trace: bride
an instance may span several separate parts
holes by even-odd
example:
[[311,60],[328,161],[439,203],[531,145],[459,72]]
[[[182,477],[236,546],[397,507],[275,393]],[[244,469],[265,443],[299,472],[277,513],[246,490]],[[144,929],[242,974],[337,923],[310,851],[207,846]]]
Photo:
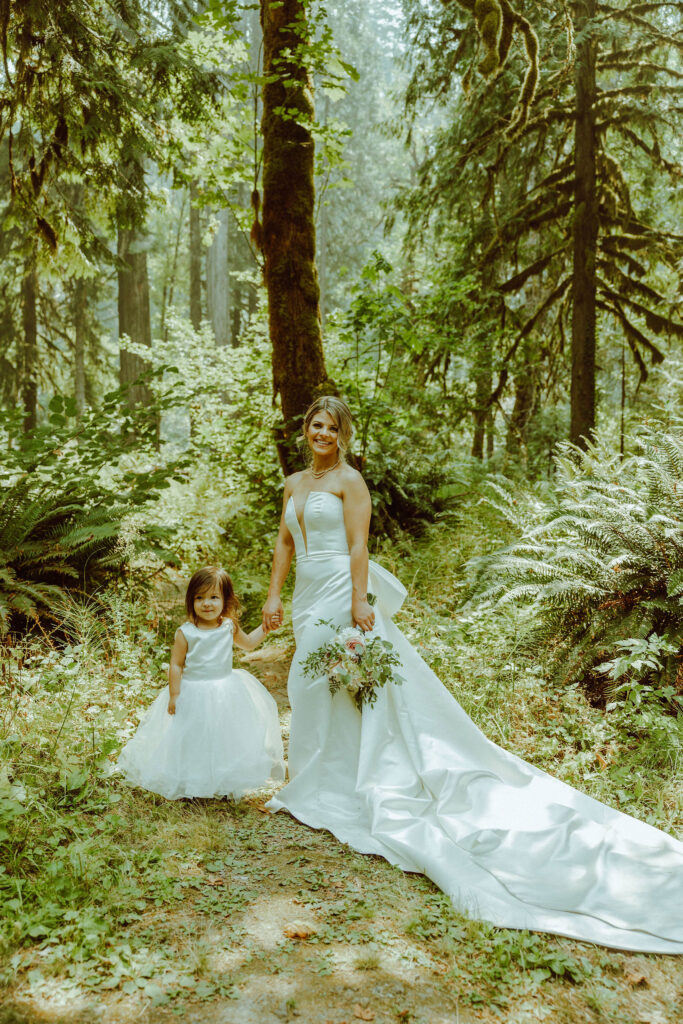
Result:
[[[309,468],[286,479],[281,524],[275,548],[269,594],[262,613],[265,630],[283,624],[280,591],[296,553],[296,580],[292,609],[296,648],[288,683],[292,714],[289,754],[289,782],[268,805],[271,810],[285,809],[308,826],[326,829],[361,853],[379,854],[405,870],[427,874],[448,896],[458,910],[502,927],[541,930],[632,951],[683,953],[683,844],[651,826],[601,804],[495,745],[478,729],[391,620],[407,593],[398,580],[368,558],[367,541],[371,510],[370,494],[360,474],[344,461],[352,427],[349,409],[338,397],[322,397],[308,409],[303,434],[313,457]],[[310,680],[301,670],[301,661],[341,627],[354,623],[389,640],[400,656],[403,685],[382,687],[373,706],[360,713],[346,691],[331,696],[326,677]]]

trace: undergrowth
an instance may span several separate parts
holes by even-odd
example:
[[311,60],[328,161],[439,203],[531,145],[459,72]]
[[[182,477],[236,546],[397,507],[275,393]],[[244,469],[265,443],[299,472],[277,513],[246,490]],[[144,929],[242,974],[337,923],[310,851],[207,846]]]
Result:
[[[622,982],[629,958],[568,940],[496,928],[461,916],[426,878],[402,874],[381,859],[361,856],[283,816],[265,816],[250,802],[209,801],[171,802],[125,787],[111,772],[113,760],[164,679],[170,637],[183,614],[172,588],[153,606],[136,604],[124,591],[111,592],[106,622],[97,608],[74,604],[65,623],[66,645],[40,635],[5,645],[0,743],[0,871],[2,978],[8,998],[49,999],[58,991],[144,1000],[181,1009],[190,1001],[238,998],[262,969],[271,977],[304,970],[323,980],[349,961],[364,978],[383,977],[387,957],[398,956],[435,973],[462,1008],[494,1018],[517,1013],[540,998],[557,1020],[628,1021],[629,987]],[[544,664],[524,646],[529,626],[523,609],[486,602],[466,603],[469,558],[491,551],[501,535],[496,513],[473,504],[428,529],[423,541],[384,542],[372,553],[406,582],[411,594],[399,617],[401,627],[478,724],[494,740],[592,795],[672,832],[683,828],[683,808],[675,780],[676,747],[670,737],[647,738],[641,711],[625,702],[607,711],[592,706],[578,685],[547,684]],[[303,945],[282,936],[268,949],[248,938],[247,920],[262,905],[277,907],[284,894],[318,921],[318,931]],[[243,561],[253,574],[254,610],[267,581],[266,555],[259,546]]]

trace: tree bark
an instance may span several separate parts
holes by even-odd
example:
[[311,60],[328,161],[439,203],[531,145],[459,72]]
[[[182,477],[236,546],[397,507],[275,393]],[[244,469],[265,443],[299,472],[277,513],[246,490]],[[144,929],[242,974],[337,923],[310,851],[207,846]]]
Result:
[[[135,343],[151,348],[151,327],[147,254],[138,231],[131,228],[120,228],[118,235],[118,255],[120,263],[118,273],[118,303],[119,337],[126,335]],[[150,390],[146,385],[133,383],[148,367],[146,361],[140,356],[120,348],[120,384],[127,387],[130,405],[151,403],[152,397]]]
[[230,340],[229,305],[229,262],[228,237],[229,209],[222,209],[217,212],[218,228],[207,254],[207,305],[208,317],[212,325],[217,345],[226,346]]
[[508,428],[506,442],[506,452],[510,455],[518,455],[523,463],[526,463],[526,447],[528,426],[533,413],[536,399],[536,383],[534,370],[528,361],[515,379],[515,394],[514,405],[508,423]]
[[202,281],[201,240],[200,211],[196,204],[197,196],[197,187],[193,182],[190,186],[190,203],[189,226],[190,239],[189,244],[190,255],[189,278],[189,285],[190,319],[194,329],[198,330],[201,326],[202,314],[202,297],[201,293]]
[[25,432],[34,429],[37,424],[37,360],[37,275],[33,259],[31,256],[25,263],[22,284],[22,318],[23,338],[21,368],[21,398],[25,414],[23,424]]
[[[323,196],[319,200],[318,233],[317,258],[317,264],[319,283],[319,291],[320,321],[324,328],[328,311],[328,278],[327,271],[328,261],[327,257],[329,217],[327,205],[325,201],[323,191]],[[330,103],[329,95],[324,95],[323,124],[327,125],[329,121]]]
[[320,323],[324,326],[327,317],[328,295],[327,268],[327,246],[328,224],[328,212],[324,201],[321,205],[319,219],[319,241],[317,257],[320,295],[319,303],[320,309]]
[[231,290],[230,329],[230,342],[233,347],[238,347],[240,343],[240,339],[242,320],[242,303],[243,299],[242,292],[242,282],[238,279],[233,277],[231,284]]
[[484,447],[487,423],[490,411],[490,404],[492,381],[492,351],[490,337],[487,332],[481,339],[479,348],[476,355],[477,362],[474,368],[475,392],[475,403],[473,411],[474,427],[471,453],[472,457],[482,460],[484,456]]
[[262,241],[265,280],[268,295],[274,398],[281,402],[282,423],[277,436],[278,452],[285,474],[301,465],[293,445],[307,406],[323,393],[333,391],[325,370],[320,323],[318,278],[315,263],[315,235],[314,142],[306,124],[313,118],[314,108],[308,71],[294,56],[303,50],[302,28],[306,26],[306,4],[300,0],[284,0],[280,5],[261,0],[260,7],[264,40],[263,135],[263,208]]
[[575,32],[578,38],[575,71],[575,199],[573,248],[570,441],[585,448],[595,424],[596,280],[596,256],[598,233],[596,186],[596,136],[595,117],[597,45],[587,27],[596,14],[596,0],[580,0],[575,17]]
[[86,314],[88,298],[88,289],[85,279],[79,278],[75,283],[73,296],[72,315],[75,333],[73,370],[74,374],[74,394],[77,418],[80,420],[86,409],[86,389],[85,354],[88,329]]

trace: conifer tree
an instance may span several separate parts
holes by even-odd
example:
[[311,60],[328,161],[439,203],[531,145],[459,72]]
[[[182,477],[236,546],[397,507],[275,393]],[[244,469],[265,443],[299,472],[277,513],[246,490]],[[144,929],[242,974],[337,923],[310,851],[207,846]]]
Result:
[[678,208],[676,146],[683,90],[683,4],[582,1],[570,9],[563,4],[550,8],[526,2],[451,0],[406,3],[417,49],[407,103],[416,111],[428,95],[447,98],[450,124],[438,135],[429,158],[422,164],[419,190],[402,201],[416,225],[436,220],[456,241],[470,267],[508,304],[508,324],[516,324],[515,335],[500,356],[488,403],[495,404],[505,390],[509,371],[528,338],[534,339],[539,359],[549,363],[563,358],[565,337],[572,336],[571,438],[580,443],[591,433],[595,414],[595,336],[611,325],[623,335],[643,378],[647,375],[646,356],[654,363],[663,359],[665,339],[683,338],[683,324],[674,309],[682,237],[672,228]]

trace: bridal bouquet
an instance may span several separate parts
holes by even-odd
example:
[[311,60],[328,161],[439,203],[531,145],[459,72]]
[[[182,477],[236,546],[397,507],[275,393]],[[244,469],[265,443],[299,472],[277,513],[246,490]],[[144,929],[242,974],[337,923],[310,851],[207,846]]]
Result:
[[343,688],[352,696],[359,710],[366,704],[373,705],[377,698],[377,691],[389,682],[400,685],[404,678],[395,670],[395,666],[400,664],[400,658],[391,643],[378,637],[368,639],[362,631],[356,628],[346,627],[340,630],[304,660],[301,666],[304,673],[313,679],[323,675],[327,676],[332,695]]

